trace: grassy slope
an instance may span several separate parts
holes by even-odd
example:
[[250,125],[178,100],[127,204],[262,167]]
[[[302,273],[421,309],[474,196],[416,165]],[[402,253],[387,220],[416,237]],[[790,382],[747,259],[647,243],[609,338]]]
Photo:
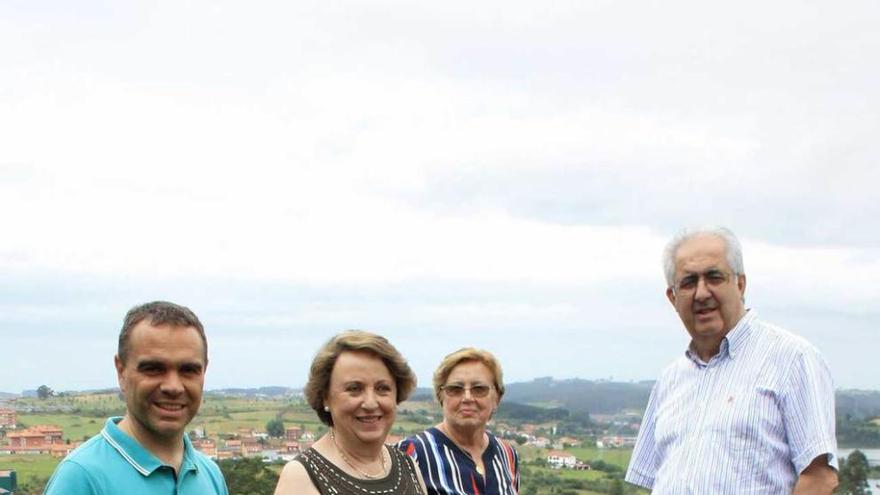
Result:
[[0,470],[12,469],[16,471],[18,483],[20,485],[31,482],[36,478],[47,479],[61,460],[47,455],[0,455]]
[[[280,413],[286,426],[303,425],[308,430],[315,432],[321,425],[313,411],[303,403],[284,400],[252,400],[208,396],[205,400],[199,414],[191,424],[190,429],[204,426],[209,434],[224,433],[234,433],[240,428],[251,428],[263,432],[266,423]],[[76,440],[98,433],[103,426],[104,418],[67,414],[20,414],[18,420],[28,425],[43,424],[54,424],[63,427],[65,438]],[[18,473],[20,484],[35,476],[47,479],[60,460],[47,456],[0,456],[0,469],[15,469]],[[598,449],[594,447],[567,449],[579,459],[587,462],[599,459],[626,468],[631,452],[627,449]],[[66,404],[98,410],[119,408],[120,401],[114,394],[97,396],[84,396],[66,399]],[[605,475],[599,471],[574,471],[551,471],[564,478],[583,479],[596,479]],[[524,461],[546,456],[546,450],[520,446],[519,450]],[[423,410],[439,414],[439,410],[433,403],[418,403],[404,403],[400,407],[412,410]],[[408,433],[422,430],[427,426],[405,421],[395,423],[394,432],[399,434],[399,428]],[[595,495],[591,492],[582,491],[580,495]]]

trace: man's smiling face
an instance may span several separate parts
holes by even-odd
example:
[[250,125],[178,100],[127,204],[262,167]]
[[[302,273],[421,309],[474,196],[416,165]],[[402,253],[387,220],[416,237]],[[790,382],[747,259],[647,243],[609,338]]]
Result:
[[686,241],[679,246],[675,254],[675,276],[673,286],[667,289],[667,296],[675,308],[690,335],[698,351],[717,349],[724,336],[732,329],[745,313],[743,298],[746,280],[744,275],[734,274],[727,260],[725,243],[721,238],[711,235],[700,235]]
[[125,397],[127,412],[124,423],[119,425],[130,432],[144,445],[169,444],[181,441],[185,428],[196,414],[201,404],[206,364],[204,345],[196,328],[170,325],[153,326],[148,318],[136,325],[131,331],[125,364],[116,356],[116,366],[119,385]]

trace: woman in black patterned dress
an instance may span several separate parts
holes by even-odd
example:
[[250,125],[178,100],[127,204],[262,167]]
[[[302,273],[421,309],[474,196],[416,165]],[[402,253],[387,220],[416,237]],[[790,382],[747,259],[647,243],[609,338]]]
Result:
[[313,361],[305,391],[306,398],[321,420],[330,427],[329,432],[284,467],[274,495],[425,495],[425,488],[418,470],[411,458],[394,448],[385,445],[385,440],[395,420],[397,404],[403,401],[416,386],[415,376],[399,352],[383,337],[363,331],[348,331],[337,335],[321,348]]

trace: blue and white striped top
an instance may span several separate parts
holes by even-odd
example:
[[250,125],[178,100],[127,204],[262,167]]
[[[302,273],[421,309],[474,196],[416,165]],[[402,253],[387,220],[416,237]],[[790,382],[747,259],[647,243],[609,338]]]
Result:
[[518,495],[520,482],[518,453],[508,443],[487,432],[489,443],[482,457],[486,472],[485,476],[478,473],[474,461],[440,430],[433,427],[421,433],[403,440],[398,446],[401,450],[414,458],[420,470],[429,495]]
[[827,454],[829,464],[837,470],[833,384],[828,366],[815,348],[802,338],[759,320],[751,309],[722,341],[719,353],[705,364],[690,350],[662,372],[652,391],[625,479],[631,483],[650,488],[657,494],[772,494],[791,493],[798,476],[816,457]]

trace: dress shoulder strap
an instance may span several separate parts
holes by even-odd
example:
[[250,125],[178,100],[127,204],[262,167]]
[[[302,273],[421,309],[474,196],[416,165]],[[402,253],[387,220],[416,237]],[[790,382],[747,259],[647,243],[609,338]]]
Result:
[[302,464],[306,471],[312,483],[321,495],[329,495],[330,481],[326,475],[326,468],[320,467],[324,458],[311,447],[297,455],[294,459]]
[[406,485],[409,488],[414,490],[414,493],[421,493],[421,486],[418,479],[418,467],[416,466],[414,458],[408,455],[396,448],[389,448],[391,455],[397,458],[397,464],[400,466],[401,476],[407,480]]

